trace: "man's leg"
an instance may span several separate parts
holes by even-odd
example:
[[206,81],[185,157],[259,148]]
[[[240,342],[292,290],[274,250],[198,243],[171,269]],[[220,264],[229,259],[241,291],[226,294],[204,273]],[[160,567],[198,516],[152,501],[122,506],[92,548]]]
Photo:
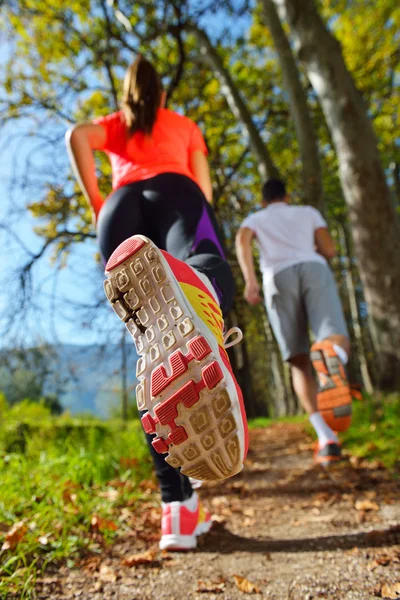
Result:
[[335,433],[326,423],[319,412],[317,406],[317,398],[318,386],[314,374],[311,361],[308,354],[302,354],[288,359],[291,366],[292,379],[294,390],[302,406],[308,415],[318,437],[319,446],[321,447],[331,442],[337,443],[338,439]]
[[287,268],[280,272],[264,286],[264,293],[269,320],[282,354],[283,359],[290,362],[294,389],[302,406],[308,414],[318,437],[319,446],[316,460],[324,464],[340,458],[340,449],[337,443],[336,435],[323,419],[317,408],[317,383],[315,379],[309,354],[309,344],[307,322],[301,287],[301,272],[302,264]]
[[317,397],[318,407],[323,417],[330,427],[336,431],[345,431],[351,424],[351,406],[352,400],[345,369],[350,351],[350,345],[347,328],[335,282],[331,271],[326,265],[315,263],[302,263],[301,268],[301,274],[302,290],[308,318],[316,340],[311,349],[311,359],[319,380],[319,391]]

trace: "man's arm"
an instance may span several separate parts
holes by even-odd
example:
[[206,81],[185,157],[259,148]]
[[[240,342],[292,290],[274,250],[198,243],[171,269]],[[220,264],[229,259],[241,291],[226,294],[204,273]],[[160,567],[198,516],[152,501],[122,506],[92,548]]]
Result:
[[255,234],[250,228],[242,227],[239,230],[236,236],[236,252],[239,264],[245,280],[245,286],[244,297],[249,304],[256,305],[262,300],[260,293],[260,287],[257,280],[251,244]]
[[69,157],[75,176],[84,195],[91,207],[94,214],[94,223],[96,220],[97,216],[104,201],[99,191],[93,150],[102,148],[106,141],[106,131],[101,125],[93,124],[79,124],[68,130],[65,137]]
[[336,256],[336,249],[334,243],[330,234],[326,227],[321,227],[315,230],[315,243],[317,252],[329,260]]

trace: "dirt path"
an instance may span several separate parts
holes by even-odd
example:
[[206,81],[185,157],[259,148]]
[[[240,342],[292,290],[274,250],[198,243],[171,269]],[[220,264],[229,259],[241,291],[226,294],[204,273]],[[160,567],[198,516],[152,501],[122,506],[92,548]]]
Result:
[[[276,424],[270,428],[251,432],[251,449],[245,469],[240,476],[221,484],[203,486],[201,496],[216,516],[217,521],[210,533],[200,539],[198,550],[190,553],[162,554],[156,550],[159,531],[159,506],[157,498],[151,497],[130,520],[131,531],[103,555],[86,558],[78,568],[72,570],[65,567],[55,573],[50,573],[38,583],[38,597],[55,600],[79,598],[84,600],[211,599],[237,600],[247,597],[247,593],[239,589],[240,581],[234,575],[248,579],[240,584],[254,590],[251,597],[280,600],[347,599],[400,598],[400,481],[395,482],[380,465],[351,459],[328,473],[313,465],[310,442],[300,425]],[[125,559],[130,564],[138,559],[131,556],[145,553],[149,563],[131,566],[123,565]]]

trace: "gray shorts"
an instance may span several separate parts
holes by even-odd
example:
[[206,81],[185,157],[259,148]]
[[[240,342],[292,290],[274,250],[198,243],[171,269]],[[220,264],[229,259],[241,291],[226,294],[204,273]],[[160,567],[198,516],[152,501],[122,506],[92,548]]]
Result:
[[309,353],[309,345],[308,326],[310,326],[316,341],[320,341],[332,335],[338,334],[348,336],[348,332],[333,274],[328,266],[317,262],[304,262],[289,267],[279,272],[269,281],[264,286],[264,293],[267,311],[270,323],[281,351],[283,359],[287,360],[297,355]]

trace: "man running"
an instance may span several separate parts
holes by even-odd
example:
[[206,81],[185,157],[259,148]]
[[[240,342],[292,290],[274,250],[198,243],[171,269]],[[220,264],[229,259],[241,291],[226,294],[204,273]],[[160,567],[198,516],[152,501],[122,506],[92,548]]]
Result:
[[[327,261],[335,256],[336,251],[325,221],[319,211],[310,206],[290,206],[284,183],[278,179],[270,179],[263,186],[263,209],[247,217],[238,231],[236,239],[236,252],[245,281],[244,298],[252,305],[261,302],[260,288],[256,276],[251,245],[253,238],[257,239],[260,251],[260,266],[262,271],[264,296],[269,320],[280,348],[283,359],[290,363],[294,390],[307,413],[318,437],[318,445],[315,457],[317,462],[325,465],[341,459],[340,446],[336,432],[346,430],[351,423],[351,395],[344,369],[350,350],[349,336],[334,279]],[[309,351],[308,325],[310,326],[316,341],[311,348],[311,361]],[[313,373],[312,362],[318,375],[319,391]]]

